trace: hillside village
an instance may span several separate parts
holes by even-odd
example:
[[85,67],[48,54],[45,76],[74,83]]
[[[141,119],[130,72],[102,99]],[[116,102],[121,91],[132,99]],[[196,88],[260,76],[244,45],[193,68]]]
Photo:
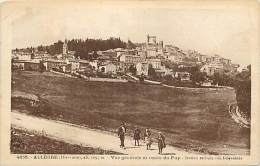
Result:
[[[233,64],[230,59],[223,58],[219,55],[215,55],[211,56],[202,54],[194,50],[184,50],[172,45],[164,45],[164,41],[158,41],[156,36],[147,35],[147,39],[145,43],[134,44],[134,47],[127,45],[126,48],[120,48],[110,49],[103,51],[92,51],[88,54],[96,54],[95,58],[88,60],[75,56],[76,52],[75,50],[69,50],[68,45],[68,41],[65,39],[62,46],[62,53],[52,55],[46,51],[40,50],[36,47],[31,49],[16,49],[12,50],[12,70],[39,71],[49,71],[69,74],[69,75],[88,78],[89,77],[117,79],[129,79],[125,76],[133,76],[133,78],[137,78],[151,80],[160,82],[166,78],[175,79],[181,82],[194,82],[204,86],[212,86],[213,81],[212,77],[219,74],[233,75],[237,73],[238,64]],[[199,78],[194,78],[195,74]]]

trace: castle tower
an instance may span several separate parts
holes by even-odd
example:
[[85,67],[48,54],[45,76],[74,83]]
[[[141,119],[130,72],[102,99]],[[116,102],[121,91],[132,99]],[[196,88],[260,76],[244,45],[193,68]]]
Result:
[[150,36],[148,33],[147,38],[147,44],[156,44],[156,36]]

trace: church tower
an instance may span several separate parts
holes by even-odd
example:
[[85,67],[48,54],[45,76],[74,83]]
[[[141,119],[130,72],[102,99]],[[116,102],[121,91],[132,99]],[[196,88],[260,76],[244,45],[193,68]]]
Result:
[[68,51],[67,39],[66,38],[63,44],[63,55],[67,55]]

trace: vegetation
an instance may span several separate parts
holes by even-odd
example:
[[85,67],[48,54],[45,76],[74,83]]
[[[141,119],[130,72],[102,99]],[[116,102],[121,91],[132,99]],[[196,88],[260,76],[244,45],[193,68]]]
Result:
[[156,73],[155,70],[151,64],[149,64],[148,69],[148,76],[152,78],[156,77]]
[[218,83],[218,85],[234,87],[236,91],[236,97],[240,110],[244,112],[248,117],[250,117],[251,109],[251,65],[250,65],[246,68],[248,68],[248,71],[243,71],[240,73],[238,73],[232,77],[227,75],[223,73],[222,74],[218,73],[214,74],[214,75],[212,78],[215,84]]
[[103,154],[107,155],[112,154],[121,154],[116,152],[104,150],[98,148],[86,147],[78,145],[71,144],[60,141],[50,138],[47,137],[43,134],[36,133],[22,130],[13,128],[11,130],[11,153],[16,154],[99,154]]
[[40,72],[44,72],[46,69],[43,63],[43,61],[40,61],[39,66]]
[[[78,79],[59,77],[47,72],[42,73],[32,72],[22,72],[20,75],[13,71],[12,80],[16,82],[11,91],[18,90],[39,96],[42,103],[40,108],[36,110],[29,109],[26,113],[36,116],[53,119],[57,119],[76,124],[82,125],[93,128],[115,132],[122,121],[126,122],[128,130],[126,134],[131,135],[135,125],[138,125],[143,130],[147,127],[151,128],[153,138],[157,136],[158,131],[162,131],[166,136],[166,143],[180,148],[189,150],[204,149],[204,153],[211,153],[215,152],[220,154],[231,153],[248,152],[250,141],[250,133],[245,129],[240,128],[230,117],[227,104],[236,100],[234,91],[226,89],[219,89],[217,94],[215,90],[190,90],[161,87],[163,86],[123,83],[88,82],[84,80]],[[12,104],[12,109],[19,110],[20,106]],[[222,149],[224,144],[228,148]],[[234,150],[231,152],[227,152],[228,149]],[[26,109],[22,108],[21,111]]]
[[131,65],[129,68],[129,72],[130,72],[134,75],[136,75],[137,70],[135,66],[136,65]]
[[195,85],[197,83],[204,82],[206,79],[206,73],[198,71],[197,72],[193,72],[193,74],[191,75],[191,79]]
[[[129,48],[133,48],[136,46],[129,40],[127,43],[123,41],[119,38],[114,38],[110,38],[105,40],[99,39],[85,39],[87,40],[80,39],[76,39],[68,40],[68,49],[71,51],[75,51],[75,56],[84,59],[90,60],[98,57],[97,51],[102,51],[110,49],[120,48],[124,48],[129,47]],[[58,42],[52,44],[47,46],[43,46],[41,45],[37,47],[38,51],[47,51],[50,55],[60,54],[62,53],[63,43],[64,42],[59,40]],[[34,49],[31,47],[29,47],[24,50],[31,51]],[[18,50],[20,49],[16,49],[14,50]]]

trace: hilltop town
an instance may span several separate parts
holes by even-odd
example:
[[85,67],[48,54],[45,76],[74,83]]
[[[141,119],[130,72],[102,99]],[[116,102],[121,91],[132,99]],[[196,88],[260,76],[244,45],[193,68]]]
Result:
[[210,86],[220,84],[214,80],[216,77],[224,74],[231,76],[236,74],[239,66],[238,64],[233,64],[230,59],[223,58],[219,55],[215,55],[211,56],[202,54],[194,50],[183,50],[173,45],[164,45],[164,41],[158,41],[156,36],[147,35],[147,39],[145,43],[138,43],[134,44],[129,41],[126,45],[121,48],[116,48],[104,50],[91,50],[85,54],[87,54],[93,58],[89,59],[83,58],[77,55],[77,51],[69,49],[68,43],[71,42],[66,39],[62,44],[61,53],[51,53],[47,50],[42,49],[41,47],[18,49],[12,49],[12,69],[15,70],[42,71],[49,71],[67,74],[76,77],[91,78],[104,78],[118,80],[136,80],[136,78],[142,80],[144,79],[159,82],[167,82],[174,85],[181,86],[189,85],[190,84],[202,86]]
[[[134,43],[130,41],[126,43],[116,38],[106,39],[69,40],[59,41],[51,45],[12,50],[12,63],[11,100],[12,118],[11,153],[63,153],[98,154],[156,154],[154,150],[148,150],[143,146],[135,146],[131,143],[136,126],[144,133],[147,128],[151,128],[151,142],[156,142],[158,132],[163,132],[166,137],[167,148],[164,150],[164,154],[196,153],[201,154],[249,154],[250,144],[251,102],[251,69],[249,64],[247,71],[240,72],[236,69],[240,66],[232,63],[230,59],[226,59],[218,55],[208,56],[193,50],[184,50],[172,45],[164,45],[164,41],[157,41],[156,36],[147,35],[146,43]],[[117,131],[118,125],[123,122],[127,124],[126,142],[126,150],[119,145]],[[47,134],[43,136],[30,131],[36,131]],[[27,129],[21,131],[16,126]],[[158,148],[154,143],[152,149]],[[53,141],[50,136],[58,139]]]

